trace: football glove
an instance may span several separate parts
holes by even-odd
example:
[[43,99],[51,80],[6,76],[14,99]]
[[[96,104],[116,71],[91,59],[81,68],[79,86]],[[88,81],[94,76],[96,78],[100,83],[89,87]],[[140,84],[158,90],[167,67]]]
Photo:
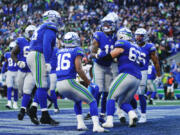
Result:
[[94,83],[90,83],[88,87],[88,91],[95,97],[93,98],[97,98],[99,92],[99,88],[98,85],[97,85]]
[[105,51],[101,51],[101,52],[96,54],[96,58],[99,58],[100,59],[106,56],[107,55]]
[[21,68],[24,68],[26,65],[24,61],[18,61],[17,65]]
[[51,71],[51,65],[48,63],[46,63],[46,71],[49,72]]

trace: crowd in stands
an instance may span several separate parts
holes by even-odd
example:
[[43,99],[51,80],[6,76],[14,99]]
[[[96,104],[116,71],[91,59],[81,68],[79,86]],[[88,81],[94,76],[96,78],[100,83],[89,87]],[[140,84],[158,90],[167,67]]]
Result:
[[149,38],[151,42],[155,43],[159,55],[160,63],[167,57],[177,53],[180,49],[180,5],[179,0],[12,0],[0,0],[0,55],[2,56],[4,52],[8,50],[9,43],[17,37],[22,36],[25,28],[30,24],[37,25],[41,23],[42,15],[44,11],[52,9],[60,12],[63,21],[65,26],[59,34],[59,38],[67,31],[74,31],[78,32],[81,38],[83,47],[88,48],[91,43],[91,38],[94,31],[96,31],[101,19],[108,13],[112,11],[119,15],[119,20],[118,27],[125,26],[129,28],[134,32],[138,27],[144,27],[148,32]]

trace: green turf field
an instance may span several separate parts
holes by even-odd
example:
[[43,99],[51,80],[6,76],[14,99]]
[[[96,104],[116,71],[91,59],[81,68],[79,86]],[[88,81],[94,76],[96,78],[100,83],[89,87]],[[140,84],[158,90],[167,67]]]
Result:
[[[166,100],[168,101],[160,100],[156,100],[154,101],[155,105],[153,106],[166,105],[180,105],[180,100]],[[58,99],[58,104],[60,109],[63,108],[73,108],[73,104],[74,105],[72,101],[68,100],[60,99]],[[0,100],[0,110],[7,110],[5,106],[7,102],[7,99],[5,98],[1,99]],[[18,105],[20,108],[21,104],[21,100],[18,101]],[[82,106],[87,108],[89,106],[86,104],[82,104],[84,105]],[[51,108],[53,108],[52,106]]]

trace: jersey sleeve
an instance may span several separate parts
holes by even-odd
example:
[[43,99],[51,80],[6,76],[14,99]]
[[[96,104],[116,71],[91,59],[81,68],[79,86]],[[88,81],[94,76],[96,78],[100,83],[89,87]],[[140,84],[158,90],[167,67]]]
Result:
[[50,60],[52,53],[53,49],[52,49],[55,45],[56,38],[56,34],[53,30],[49,29],[47,29],[44,34],[43,39],[43,51],[46,63],[49,63],[50,61]]
[[100,33],[99,32],[95,32],[93,35],[93,39],[94,39],[99,42],[100,38]]
[[8,55],[7,51],[4,55],[4,56],[7,60],[8,57]]
[[115,42],[115,48],[125,48],[126,44],[126,41],[122,40],[119,40]]
[[152,52],[156,51],[156,48],[154,44],[150,44],[150,50],[149,48],[150,52]]
[[82,56],[83,57],[84,56],[84,52],[83,49],[78,47],[76,51],[76,56]]

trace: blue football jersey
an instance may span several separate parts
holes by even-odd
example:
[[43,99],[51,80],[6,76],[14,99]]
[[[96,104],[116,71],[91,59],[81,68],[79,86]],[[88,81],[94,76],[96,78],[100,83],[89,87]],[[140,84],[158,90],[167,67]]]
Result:
[[124,49],[124,52],[118,56],[118,67],[119,73],[127,73],[132,75],[139,79],[141,79],[142,75],[141,74],[140,66],[141,62],[140,63],[141,58],[140,60],[141,49],[138,45],[125,40],[117,40],[115,44],[115,49],[116,47],[120,48],[119,47]]
[[56,43],[56,35],[57,29],[55,25],[52,24],[54,23],[45,23],[41,25],[35,30],[31,39],[30,46],[30,51],[33,50],[37,51],[44,54],[45,60],[47,64],[48,62],[49,64],[50,60],[52,53],[54,47]]
[[25,68],[19,68],[20,71],[25,72],[30,72],[29,66],[28,68],[26,61],[26,58],[29,52],[29,41],[23,37],[20,37],[16,39],[16,42],[20,50],[19,54],[18,55],[18,60],[20,61],[24,61],[26,64]]
[[11,53],[10,52],[6,52],[4,55],[5,59],[6,58],[8,62],[8,71],[17,71],[18,69],[17,65],[13,60],[11,57]]
[[50,60],[51,68],[51,73],[56,73],[57,61],[57,54],[58,48],[56,47],[55,46]]
[[150,80],[154,80],[156,77],[156,70],[154,66],[155,65],[149,65],[148,68],[148,77],[146,77]]
[[[104,33],[105,32],[98,31],[94,33],[93,37],[99,44],[99,49],[100,51],[104,51],[108,54],[113,50],[116,39],[116,36],[114,35],[109,36]],[[107,61],[100,59],[95,59],[95,62],[101,65],[106,66],[110,66],[112,62],[113,61]]]
[[144,70],[148,70],[149,60],[152,58],[150,56],[151,52],[156,51],[155,45],[151,43],[149,43],[145,44],[145,45],[141,47],[143,53],[141,53],[141,57],[142,57],[145,64],[145,65],[141,67],[141,71]]
[[68,79],[75,79],[77,74],[75,67],[75,58],[79,55],[83,57],[84,55],[83,49],[79,47],[74,47],[76,48],[63,48],[59,50],[58,49],[57,58],[57,65],[56,72],[58,81]]

